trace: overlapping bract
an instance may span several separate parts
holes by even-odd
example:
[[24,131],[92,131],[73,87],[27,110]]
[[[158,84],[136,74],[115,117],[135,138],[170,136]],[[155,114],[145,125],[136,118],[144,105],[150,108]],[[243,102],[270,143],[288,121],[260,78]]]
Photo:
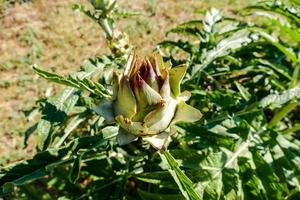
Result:
[[186,66],[182,65],[171,68],[171,63],[164,63],[161,56],[157,55],[140,61],[136,56],[131,56],[128,62],[126,71],[122,74],[114,73],[113,78],[113,97],[111,102],[104,102],[95,110],[100,114],[104,114],[103,110],[107,110],[111,107],[113,112],[109,115],[106,114],[106,118],[109,122],[115,120],[120,126],[118,138],[118,144],[123,145],[129,143],[139,137],[148,142],[157,149],[163,148],[166,143],[168,138],[172,133],[169,128],[177,122],[193,122],[199,120],[202,115],[198,110],[184,103],[190,98],[190,92],[180,92],[180,83],[184,76],[186,71]]

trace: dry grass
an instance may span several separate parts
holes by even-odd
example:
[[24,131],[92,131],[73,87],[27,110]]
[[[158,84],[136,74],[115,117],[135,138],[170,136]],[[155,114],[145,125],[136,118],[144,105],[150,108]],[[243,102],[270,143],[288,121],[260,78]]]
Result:
[[[103,54],[108,52],[104,42],[100,28],[83,14],[77,14],[72,11],[72,4],[77,3],[88,4],[83,0],[53,0],[49,1],[39,0],[33,0],[33,3],[25,3],[7,7],[0,0],[0,7],[3,12],[0,21],[0,127],[0,163],[12,162],[31,155],[34,150],[34,136],[31,140],[29,147],[24,150],[22,141],[25,130],[33,123],[25,119],[23,110],[32,107],[35,101],[44,94],[48,87],[55,87],[57,92],[57,87],[39,78],[31,72],[30,65],[35,63],[44,68],[65,73],[76,71],[85,58]],[[236,1],[228,0],[220,1],[212,0],[208,1],[182,0],[120,0],[120,8],[142,12],[142,15],[128,19],[122,19],[118,24],[121,30],[129,34],[137,52],[142,55],[151,53],[156,44],[165,37],[165,32],[177,24],[189,19],[199,17],[195,14],[195,10],[204,10],[212,5],[228,12],[229,3],[239,7],[245,5],[245,1]]]

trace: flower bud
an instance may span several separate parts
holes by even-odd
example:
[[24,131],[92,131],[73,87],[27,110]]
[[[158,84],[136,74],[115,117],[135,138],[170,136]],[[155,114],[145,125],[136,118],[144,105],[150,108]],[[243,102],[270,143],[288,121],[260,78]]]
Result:
[[[166,148],[166,143],[169,137],[172,133],[171,128],[176,122],[194,122],[200,119],[202,115],[198,110],[184,103],[190,98],[190,93],[186,91],[182,93],[180,91],[180,84],[186,72],[186,66],[182,65],[175,67],[171,67],[169,63],[164,63],[161,55],[156,55],[149,59],[140,60],[135,56],[130,57],[127,65],[128,67],[123,74],[114,73],[113,80],[113,97],[111,104],[112,113],[109,118],[114,118],[116,122],[120,127],[117,139],[119,144],[123,145],[135,140],[139,137],[148,142],[157,149]],[[98,108],[98,113],[101,114],[101,104]]]
[[113,54],[117,56],[124,56],[122,55],[128,56],[130,51],[131,51],[131,46],[130,44],[128,35],[126,33],[120,32],[116,30],[114,30],[112,39],[110,40],[108,40],[108,45]]
[[116,0],[90,0],[91,4],[93,5],[95,9],[97,9],[101,10],[105,12],[108,12],[112,10],[116,4]]

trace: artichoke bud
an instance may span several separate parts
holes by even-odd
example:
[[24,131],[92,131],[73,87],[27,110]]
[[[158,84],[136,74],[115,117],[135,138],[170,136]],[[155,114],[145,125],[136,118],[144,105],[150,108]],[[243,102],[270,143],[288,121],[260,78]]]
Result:
[[116,6],[116,0],[90,0],[90,1],[94,8],[102,11],[108,13]]
[[112,36],[111,40],[108,40],[108,46],[114,55],[119,56],[123,56],[123,55],[127,56],[131,50],[132,47],[131,47],[128,35],[122,32],[120,32],[116,30],[114,30],[112,34]]
[[[140,60],[135,56],[130,56],[126,71],[122,74],[114,74],[113,79],[113,97],[111,103],[114,118],[119,127],[119,133],[117,139],[119,144],[123,145],[135,140],[140,137],[145,141],[150,143],[156,149],[166,148],[167,142],[169,137],[172,133],[171,128],[176,122],[194,122],[199,120],[202,115],[198,110],[185,103],[190,97],[190,93],[186,91],[182,93],[180,91],[180,84],[186,72],[186,65],[181,65],[173,68],[169,63],[164,63],[161,56],[158,54],[149,59]],[[101,111],[101,104],[97,109]]]

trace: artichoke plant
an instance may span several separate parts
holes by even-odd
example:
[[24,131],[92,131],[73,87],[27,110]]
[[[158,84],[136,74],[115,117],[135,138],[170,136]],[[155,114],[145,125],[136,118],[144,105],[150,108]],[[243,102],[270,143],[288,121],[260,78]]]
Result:
[[186,91],[182,93],[180,91],[180,84],[186,72],[186,65],[181,65],[173,68],[169,62],[165,63],[160,55],[156,55],[148,59],[141,60],[134,56],[130,56],[124,73],[113,72],[113,96],[111,100],[106,100],[96,107],[95,111],[105,117],[108,122],[115,122],[120,126],[117,138],[119,144],[124,145],[133,141],[139,137],[148,142],[156,149],[166,148],[169,136],[174,133],[173,125],[178,122],[194,122],[200,119],[202,115],[198,110],[185,103],[190,97],[190,93]]

